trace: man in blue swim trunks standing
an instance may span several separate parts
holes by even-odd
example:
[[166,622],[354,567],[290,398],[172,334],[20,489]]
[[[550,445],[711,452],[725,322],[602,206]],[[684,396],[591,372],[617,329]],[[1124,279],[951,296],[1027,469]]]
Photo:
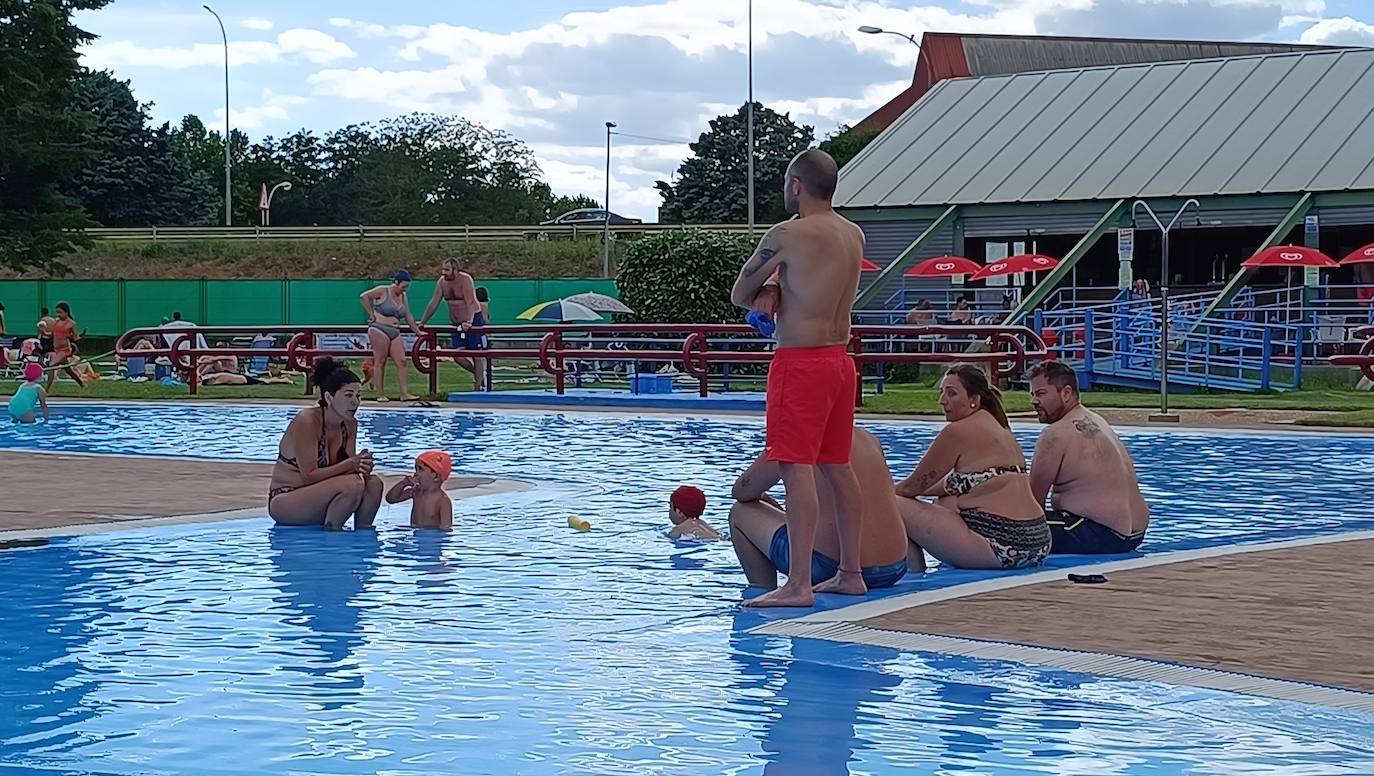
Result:
[[[437,310],[441,301],[447,303],[451,324],[462,329],[451,337],[451,347],[455,349],[480,350],[486,347],[483,335],[469,330],[475,327],[485,327],[488,323],[476,294],[475,282],[471,275],[463,271],[459,259],[449,258],[444,261],[441,267],[441,274],[432,297],[420,321],[420,326],[424,327]],[[474,375],[474,391],[486,391],[486,359],[473,357],[455,357],[454,362]]]
[[[908,571],[906,530],[898,509],[891,473],[879,441],[867,431],[855,426],[852,431],[851,465],[861,489],[859,566],[868,589],[879,589],[895,585]],[[778,571],[786,573],[790,562],[787,515],[783,507],[766,493],[781,480],[780,465],[761,454],[738,478],[731,491],[737,502],[730,512],[731,541],[751,587],[776,589]],[[833,490],[824,479],[817,479],[817,490],[820,508],[812,557],[812,581],[818,583],[831,578],[838,572],[839,539]]]
[[1131,456],[1107,422],[1099,415],[1081,405],[1075,370],[1058,361],[1045,361],[1029,370],[1031,401],[1040,421],[1048,424],[1037,443],[1030,471],[1030,486],[1035,497],[1042,505],[1052,492],[1051,507],[1045,512],[1052,536],[1051,554],[1117,554],[1133,552],[1143,540],[1150,519],[1149,509],[1141,493]]

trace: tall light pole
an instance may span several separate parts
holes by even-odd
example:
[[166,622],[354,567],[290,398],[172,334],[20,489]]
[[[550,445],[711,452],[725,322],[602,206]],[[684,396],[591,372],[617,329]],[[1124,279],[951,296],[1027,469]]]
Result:
[[747,45],[748,75],[747,136],[747,212],[748,236],[753,239],[755,224],[754,164],[755,160],[754,109],[752,60],[752,0],[748,1],[747,21],[748,39]]
[[604,203],[603,238],[603,277],[609,278],[610,250],[610,176],[611,154],[611,142],[612,130],[617,127],[616,123],[608,121],[604,123],[607,131],[606,138],[605,198]]
[[289,191],[292,189],[292,184],[286,180],[278,183],[269,191],[266,202],[266,207],[263,218],[264,226],[270,226],[270,210],[274,195],[278,190]]
[[1168,305],[1170,276],[1169,271],[1169,233],[1189,206],[1200,208],[1199,202],[1195,199],[1187,199],[1166,226],[1162,222],[1145,200],[1137,200],[1133,205],[1132,212],[1133,220],[1137,211],[1143,208],[1161,231],[1162,236],[1161,275],[1160,359],[1161,363],[1160,398],[1161,403],[1160,412],[1156,415],[1150,416],[1149,420],[1159,422],[1179,422],[1179,416],[1170,414],[1168,409],[1169,333],[1169,309]]
[[207,5],[201,6],[214,16],[219,24],[221,30],[224,47],[225,77],[225,132],[224,136],[225,156],[225,226],[232,226],[231,167],[230,147],[229,82],[229,52],[226,31],[221,19],[216,12]]
[[898,36],[907,40],[918,49],[918,62],[920,57],[925,57],[928,71],[932,73],[931,77],[933,78],[933,66],[923,48],[917,40],[914,35],[888,30],[873,26],[863,25],[858,28],[859,32],[867,34],[889,34]]

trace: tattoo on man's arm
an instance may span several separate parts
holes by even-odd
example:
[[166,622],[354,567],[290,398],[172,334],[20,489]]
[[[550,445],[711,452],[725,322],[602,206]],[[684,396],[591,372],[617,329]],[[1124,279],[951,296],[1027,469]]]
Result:
[[1096,435],[1100,432],[1100,427],[1093,421],[1089,419],[1079,419],[1074,421],[1074,425],[1077,431],[1088,437],[1092,437]]
[[749,277],[754,275],[764,268],[767,264],[776,254],[777,250],[771,246],[765,245],[761,245],[755,253],[746,264],[743,271],[744,277]]

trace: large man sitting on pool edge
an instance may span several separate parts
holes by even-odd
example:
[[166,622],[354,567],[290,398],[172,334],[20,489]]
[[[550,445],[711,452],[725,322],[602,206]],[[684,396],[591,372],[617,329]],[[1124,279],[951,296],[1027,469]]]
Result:
[[1052,492],[1052,507],[1046,514],[1052,537],[1051,554],[1115,554],[1133,552],[1143,540],[1149,521],[1149,509],[1141,493],[1131,456],[1104,418],[1081,405],[1075,371],[1059,361],[1045,361],[1032,368],[1029,373],[1031,400],[1040,421],[1048,424],[1037,444],[1030,470],[1031,491],[1041,504]]
[[[907,573],[906,532],[899,512],[891,474],[879,441],[869,432],[856,426],[852,433],[852,465],[861,489],[860,528],[860,561],[863,577],[869,589],[891,587]],[[751,586],[770,590],[776,588],[778,571],[787,572],[790,560],[786,511],[766,493],[781,480],[780,466],[761,455],[738,478],[731,491],[737,502],[730,512],[731,542]],[[834,576],[838,569],[838,534],[834,493],[823,478],[817,482],[820,507],[812,565],[813,582],[821,582]]]

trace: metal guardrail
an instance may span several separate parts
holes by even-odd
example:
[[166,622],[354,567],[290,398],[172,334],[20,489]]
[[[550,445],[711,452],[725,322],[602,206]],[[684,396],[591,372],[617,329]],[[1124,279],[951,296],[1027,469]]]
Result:
[[[728,324],[561,324],[473,327],[468,331],[485,335],[504,344],[483,350],[442,347],[440,338],[458,331],[452,326],[430,327],[414,338],[409,350],[410,361],[419,372],[428,376],[430,395],[437,393],[438,365],[443,360],[460,357],[534,362],[555,380],[555,391],[564,394],[571,362],[579,360],[617,361],[629,363],[670,361],[682,364],[684,373],[697,378],[700,396],[708,396],[708,374],[711,364],[770,363],[774,353],[764,348],[727,350],[732,338],[758,334],[749,326]],[[366,336],[366,326],[188,326],[171,331],[158,327],[132,328],[117,339],[114,352],[117,357],[168,358],[173,368],[185,375],[191,394],[197,393],[199,378],[197,367],[201,357],[210,355],[284,359],[289,370],[308,373],[315,358],[325,356],[356,358],[366,354],[350,348],[320,346],[318,334]],[[1023,326],[854,326],[848,348],[856,365],[900,363],[939,364],[970,361],[985,364],[996,378],[1021,373],[1031,362],[1048,356],[1043,340],[1034,332]],[[989,349],[976,353],[891,351],[892,340],[903,343],[929,336],[958,336],[986,340]],[[243,334],[262,335],[275,339],[270,347],[197,348],[197,337],[218,338]],[[587,342],[569,342],[564,337],[588,336],[623,337],[626,349],[594,348]],[[133,345],[140,338],[167,342],[167,346],[137,349]],[[670,348],[643,349],[629,346],[666,343]],[[863,403],[861,386],[855,393],[856,407]],[[275,346],[278,338],[287,338],[285,347]],[[651,344],[642,337],[657,337]],[[312,389],[307,376],[306,393]]]
[[[139,228],[93,228],[84,230],[84,234],[94,239],[133,242],[176,242],[222,240],[238,241],[251,240],[399,240],[465,242],[498,242],[503,241],[599,238],[603,231],[601,226],[547,226],[543,225],[487,226],[454,225],[444,226],[405,226],[357,225],[356,226],[260,227],[171,226]],[[612,239],[636,237],[649,234],[695,228],[741,234],[749,232],[746,224],[626,224],[610,226]],[[755,231],[760,235],[769,228],[769,224],[755,224]]]

